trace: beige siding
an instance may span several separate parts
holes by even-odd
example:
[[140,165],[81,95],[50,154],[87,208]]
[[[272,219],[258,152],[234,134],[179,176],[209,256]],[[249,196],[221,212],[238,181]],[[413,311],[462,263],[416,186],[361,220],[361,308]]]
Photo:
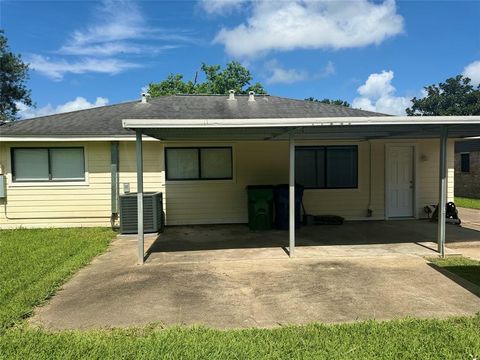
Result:
[[[166,146],[221,145],[232,145],[234,152],[234,179],[226,181],[211,181],[165,182],[163,151],[162,143],[155,141],[144,142],[144,175],[145,191],[163,191],[168,225],[221,223],[242,223],[247,221],[247,202],[246,185],[257,184],[279,184],[288,182],[288,143],[282,141],[221,143],[170,143]],[[87,183],[82,185],[13,186],[8,175],[7,201],[0,200],[0,227],[93,226],[110,226],[110,142],[95,142],[79,143],[69,142],[69,146],[84,146],[86,155]],[[385,145],[393,141],[375,140],[374,141],[332,142],[301,142],[300,145],[343,144],[357,144],[359,148],[359,189],[321,189],[305,191],[304,202],[308,212],[314,214],[337,214],[350,219],[367,219],[367,208],[373,209],[372,219],[383,219],[385,215],[385,180]],[[416,148],[415,158],[417,175],[416,201],[417,217],[423,217],[423,206],[438,203],[438,140],[403,140],[397,142],[414,144]],[[120,192],[123,193],[123,184],[128,183],[132,192],[136,191],[135,142],[120,142]],[[20,143],[1,143],[0,148],[0,160],[4,173],[10,173],[10,146],[25,146]],[[449,170],[448,199],[453,201],[453,141],[449,141],[448,166]],[[34,146],[45,146],[66,145],[57,143],[41,143]]]
[[[83,142],[53,143],[0,143],[0,164],[7,175],[7,200],[0,200],[0,228],[8,228],[21,226],[25,227],[76,226],[110,226],[111,202],[110,142]],[[26,186],[12,183],[10,168],[10,147],[24,147],[26,146],[42,147],[53,146],[83,146],[85,150],[86,168],[86,182],[82,184],[71,185],[53,184],[38,184]],[[156,189],[158,184],[162,182],[161,161],[162,145],[158,142],[145,142],[145,190]],[[120,147],[121,171],[120,181],[128,181],[132,183],[132,191],[136,191],[134,142],[123,142]]]
[[[247,205],[246,186],[257,184],[276,184],[288,182],[288,142],[238,142],[233,144],[235,176],[233,181],[185,182],[167,182],[166,188],[167,210],[167,220],[169,225],[211,223],[231,223],[247,221]],[[357,144],[359,149],[359,181],[357,189],[318,189],[305,191],[304,202],[306,210],[313,214],[337,214],[349,219],[368,219],[367,212],[369,208],[373,211],[371,219],[385,219],[385,145],[393,141],[375,140],[376,141],[344,142],[320,141],[312,142],[298,142],[299,145],[344,144]],[[438,195],[438,140],[403,140],[398,142],[416,145],[415,159],[417,172],[417,187],[415,197],[416,217],[424,217],[423,206],[437,203]],[[450,141],[448,151],[448,166],[449,170],[448,195],[449,202],[453,200],[453,141]],[[176,147],[182,144],[168,144]]]
[[[233,145],[234,167],[234,179],[217,181],[185,181],[167,182],[166,189],[166,209],[167,223],[171,225],[184,224],[217,223],[241,223],[247,221],[247,202],[246,185],[286,183],[288,179],[288,145],[280,142],[238,142]],[[180,146],[183,144],[169,144],[169,146]]]

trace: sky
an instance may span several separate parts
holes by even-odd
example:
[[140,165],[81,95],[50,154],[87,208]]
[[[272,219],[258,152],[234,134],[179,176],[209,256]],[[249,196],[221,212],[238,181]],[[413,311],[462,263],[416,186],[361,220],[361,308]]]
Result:
[[353,107],[393,114],[403,115],[412,98],[424,96],[423,86],[441,82],[450,77],[462,74],[471,78],[474,84],[480,84],[480,0],[462,1],[328,0],[265,0],[131,1],[123,0],[85,1],[40,1],[0,0],[0,28],[4,29],[12,52],[21,54],[23,60],[30,64],[30,77],[27,84],[36,108],[19,104],[21,118],[26,118],[111,104],[137,99],[149,83],[162,81],[171,73],[182,73],[186,80],[193,79],[202,63],[223,65],[232,60],[239,61],[251,71],[254,81],[263,83],[269,94],[300,99],[309,97],[347,100]]

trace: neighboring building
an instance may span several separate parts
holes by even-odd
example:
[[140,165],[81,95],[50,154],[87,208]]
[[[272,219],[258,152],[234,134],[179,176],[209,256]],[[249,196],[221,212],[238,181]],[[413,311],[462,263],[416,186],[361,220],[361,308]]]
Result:
[[[118,221],[118,195],[126,191],[135,192],[137,184],[135,142],[135,131],[122,127],[122,119],[144,119],[147,124],[151,121],[169,121],[170,129],[145,129],[143,149],[143,171],[145,191],[163,191],[167,225],[231,223],[247,223],[247,185],[266,184],[284,184],[289,182],[289,136],[296,139],[296,181],[306,186],[303,203],[310,214],[336,214],[352,220],[425,217],[423,206],[438,203],[439,171],[439,136],[442,122],[427,118],[388,117],[382,114],[332,105],[270,96],[237,96],[233,99],[223,96],[166,96],[13,122],[0,126],[0,173],[6,176],[5,197],[0,200],[0,228],[68,226],[107,226]],[[452,139],[480,134],[479,122],[473,124],[459,121],[448,134]],[[447,149],[448,184],[447,201],[453,201],[453,168],[454,140],[448,140]],[[202,128],[202,124],[214,124],[215,131]]]
[[473,139],[469,140],[456,141],[455,145],[455,196],[473,198],[480,198],[480,139]]

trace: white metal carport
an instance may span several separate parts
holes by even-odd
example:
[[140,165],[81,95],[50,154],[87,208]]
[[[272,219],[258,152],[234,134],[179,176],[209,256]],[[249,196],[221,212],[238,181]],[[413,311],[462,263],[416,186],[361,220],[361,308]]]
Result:
[[232,141],[251,140],[262,140],[266,141],[289,140],[289,194],[290,198],[289,217],[289,257],[295,257],[295,208],[294,204],[295,190],[295,140],[302,140],[399,139],[423,139],[436,138],[440,139],[439,150],[439,203],[440,207],[437,240],[439,254],[443,257],[445,253],[445,218],[447,171],[446,155],[448,137],[457,138],[480,136],[480,116],[445,116],[403,117],[380,116],[376,117],[342,117],[254,119],[123,119],[123,127],[136,131],[137,178],[138,186],[138,263],[143,264],[145,259],[143,225],[143,164],[142,135],[146,135],[165,141],[209,141],[228,140]]

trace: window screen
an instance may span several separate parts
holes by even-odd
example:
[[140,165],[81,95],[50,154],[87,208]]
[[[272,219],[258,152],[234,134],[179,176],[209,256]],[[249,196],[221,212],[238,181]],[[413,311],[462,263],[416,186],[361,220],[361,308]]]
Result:
[[296,178],[296,182],[308,188],[356,188],[358,179],[358,167],[357,162],[358,150],[357,146],[321,146],[317,147],[296,147],[296,161],[295,166]]
[[465,153],[461,154],[461,172],[470,172],[470,154],[468,153]]
[[83,148],[12,148],[13,181],[76,181],[85,179],[84,154]]
[[166,171],[167,180],[202,180],[225,179],[232,179],[232,147],[203,147],[201,148],[166,148]]

